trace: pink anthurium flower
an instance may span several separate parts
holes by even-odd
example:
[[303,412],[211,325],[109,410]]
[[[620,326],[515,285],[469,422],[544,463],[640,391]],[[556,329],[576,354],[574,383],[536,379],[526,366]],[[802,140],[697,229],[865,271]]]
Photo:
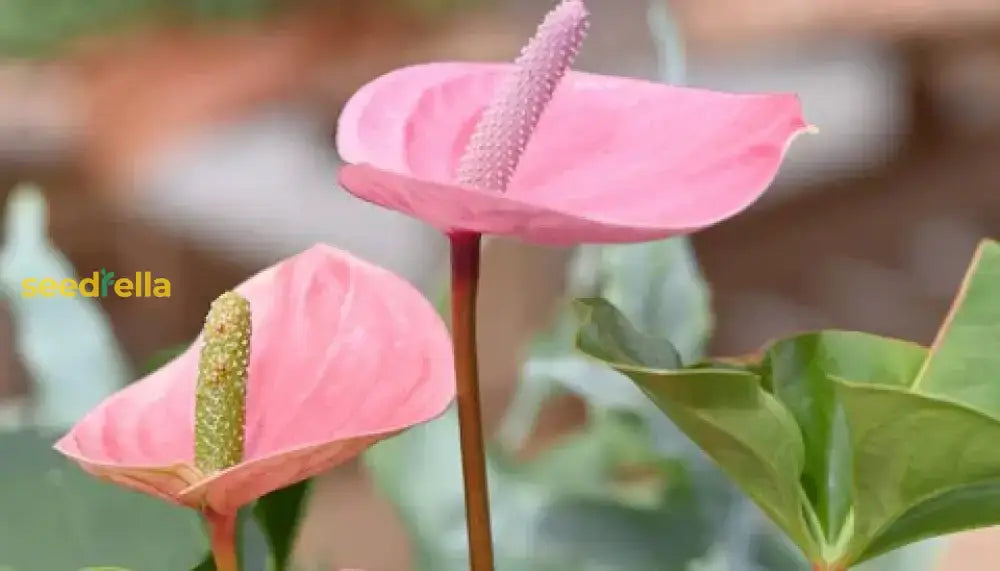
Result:
[[254,276],[234,290],[249,302],[252,325],[245,388],[245,429],[238,462],[216,471],[203,471],[195,461],[196,388],[202,337],[173,362],[105,400],[57,443],[55,448],[96,476],[207,513],[227,514],[267,493],[315,475],[353,457],[377,441],[441,414],[454,397],[455,385],[450,335],[434,308],[413,287],[387,271],[327,246],[315,246]]
[[449,235],[451,246],[453,338],[458,376],[458,406],[471,571],[492,571],[494,567],[486,469],[479,400],[476,331],[476,303],[482,234],[506,235],[532,242],[556,245],[641,242],[697,231],[737,214],[754,202],[772,182],[793,137],[809,129],[796,96],[789,94],[740,95],[674,87],[646,81],[568,71],[588,31],[588,12],[582,0],[562,0],[547,16],[513,65],[486,63],[434,63],[396,70],[364,86],[349,100],[339,120],[336,147],[347,164],[340,170],[339,181],[347,190],[362,199],[424,220]]
[[557,7],[515,65],[488,63],[430,63],[390,72],[361,88],[347,104],[339,120],[337,147],[346,164],[338,179],[347,190],[365,200],[417,217],[449,234],[464,232],[513,236],[531,242],[552,244],[641,242],[697,231],[741,212],[759,198],[774,179],[792,138],[810,128],[803,118],[798,98],[791,94],[735,94],[676,87],[650,81],[565,71],[582,40],[586,11],[581,0],[567,0]]

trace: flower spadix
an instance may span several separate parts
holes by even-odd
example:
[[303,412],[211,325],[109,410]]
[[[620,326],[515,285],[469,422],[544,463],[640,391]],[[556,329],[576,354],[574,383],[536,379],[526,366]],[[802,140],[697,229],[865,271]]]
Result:
[[312,476],[359,454],[374,442],[441,414],[455,395],[454,367],[448,331],[433,307],[409,284],[387,271],[326,246],[315,246],[254,276],[212,305],[203,333],[180,357],[102,402],[56,444],[56,448],[96,476],[189,507],[229,513],[271,491]]
[[235,292],[226,292],[212,303],[203,331],[203,342],[198,369],[195,404],[195,466],[203,472],[209,474],[237,465],[243,458],[244,445],[246,388],[248,372],[251,329],[251,317],[249,301]]
[[515,64],[473,63],[430,63],[390,72],[361,88],[347,104],[338,123],[337,149],[347,164],[338,177],[345,188],[362,199],[420,218],[447,233],[471,232],[514,236],[529,241],[552,244],[638,242],[696,231],[737,214],[755,201],[773,181],[792,138],[808,129],[797,97],[791,94],[737,94],[682,88],[634,79],[566,71],[583,39],[587,15],[583,0],[565,0],[552,11]]

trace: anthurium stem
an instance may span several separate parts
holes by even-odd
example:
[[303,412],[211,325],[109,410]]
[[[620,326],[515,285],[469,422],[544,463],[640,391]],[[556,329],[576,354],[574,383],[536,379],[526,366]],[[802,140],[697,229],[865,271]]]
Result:
[[846,567],[838,563],[817,562],[813,564],[813,571],[846,571]]
[[215,564],[217,571],[239,571],[236,543],[237,514],[220,514],[210,510],[206,510],[203,515],[209,528],[211,547]]
[[457,382],[457,398],[464,488],[471,571],[493,571],[494,565],[485,451],[479,390],[476,330],[476,306],[480,265],[481,238],[479,234],[462,233],[450,235],[451,250],[452,331]]

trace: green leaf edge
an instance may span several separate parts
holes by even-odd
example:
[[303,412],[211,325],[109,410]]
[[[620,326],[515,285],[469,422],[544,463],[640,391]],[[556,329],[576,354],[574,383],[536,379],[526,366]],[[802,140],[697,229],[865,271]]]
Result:
[[[763,395],[776,409],[784,412],[779,417],[779,421],[786,425],[791,433],[798,437],[800,444],[802,438],[799,427],[792,414],[785,405],[765,388],[761,375],[755,370],[749,367],[730,366],[716,367],[701,364],[673,369],[663,369],[616,361],[607,360],[594,356],[580,348],[581,332],[592,323],[593,309],[587,302],[597,301],[614,309],[627,323],[632,324],[614,305],[605,299],[592,297],[573,300],[572,306],[579,319],[579,326],[576,338],[576,344],[581,353],[589,358],[620,371],[661,376],[675,376],[683,374],[713,374],[723,376],[748,376],[755,380]],[[799,504],[801,513],[795,515],[803,520],[803,524],[809,533],[804,535],[794,534],[788,529],[784,530],[787,535],[796,541],[807,557],[816,558],[823,556],[823,537],[814,537],[816,533],[815,526],[809,524],[809,515],[814,511],[810,504],[800,499]],[[787,521],[787,517],[775,517],[771,510],[760,503],[755,502],[776,524]],[[747,448],[744,443],[733,434],[732,438],[742,447]],[[671,345],[667,339],[653,338],[660,342]],[[651,338],[651,336],[635,331],[642,337]],[[743,490],[749,496],[754,498],[754,494]],[[804,498],[804,493],[799,485],[800,494]],[[644,388],[637,383],[640,389],[645,392]]]
[[[879,539],[897,522],[908,513],[924,504],[961,489],[975,487],[1000,478],[1000,474],[995,478],[985,478],[979,481],[964,483],[921,497],[906,507],[880,527],[861,543],[854,543],[847,548],[846,559],[852,564],[860,563],[886,553],[890,551],[921,540],[979,528],[1000,523],[1000,513],[996,514],[992,524],[980,524],[958,527],[946,532],[929,534],[915,537],[910,540],[885,544],[879,543]],[[832,376],[838,394],[844,390],[856,388],[865,390],[889,392],[929,402],[939,406],[950,407],[967,414],[972,414],[982,419],[997,424],[1000,429],[1000,419],[968,405],[968,404],[911,391],[909,387],[904,387],[858,382]]]

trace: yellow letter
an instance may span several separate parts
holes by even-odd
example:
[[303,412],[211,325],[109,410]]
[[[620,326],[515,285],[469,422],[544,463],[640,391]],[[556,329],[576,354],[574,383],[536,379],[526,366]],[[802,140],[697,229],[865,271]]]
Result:
[[119,279],[114,282],[114,292],[118,297],[127,298],[132,296],[132,283],[127,279]]
[[50,298],[55,296],[57,285],[54,279],[46,278],[41,280],[39,287],[40,293],[42,297]]
[[76,297],[77,283],[72,279],[65,279],[61,282],[59,291],[62,296],[69,297]]
[[34,297],[38,294],[37,287],[38,280],[35,278],[27,278],[22,281],[22,296],[28,298]]
[[99,293],[100,277],[99,272],[95,271],[90,278],[81,279],[78,286],[79,291],[81,296],[88,297],[97,297]]
[[168,279],[162,278],[156,278],[153,285],[153,296],[159,298],[169,298],[171,294],[171,285]]

